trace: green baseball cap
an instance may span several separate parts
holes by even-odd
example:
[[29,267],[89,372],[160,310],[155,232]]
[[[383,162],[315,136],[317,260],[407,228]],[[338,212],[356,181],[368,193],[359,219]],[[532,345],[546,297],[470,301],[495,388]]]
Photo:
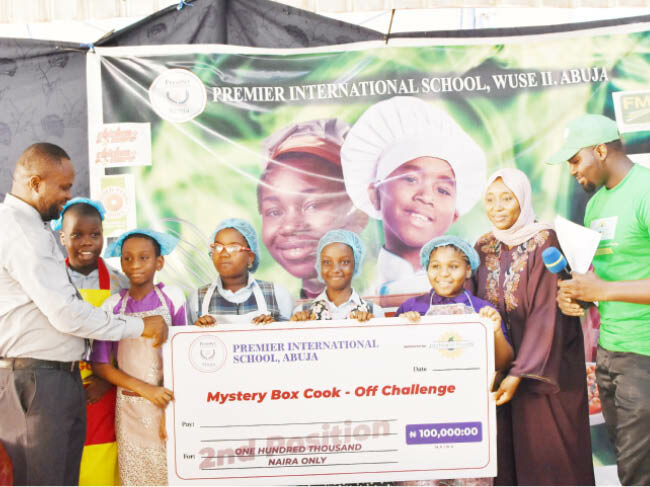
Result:
[[615,121],[602,115],[588,114],[571,121],[564,130],[564,143],[560,150],[554,154],[548,159],[547,164],[558,164],[569,160],[583,148],[594,146],[616,140],[620,138],[617,126]]

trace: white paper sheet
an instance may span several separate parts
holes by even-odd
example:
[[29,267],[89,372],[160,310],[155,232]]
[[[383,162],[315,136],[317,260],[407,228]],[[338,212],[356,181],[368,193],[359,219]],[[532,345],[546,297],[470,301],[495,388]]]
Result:
[[600,233],[572,222],[558,215],[555,219],[555,230],[563,252],[572,270],[581,273],[587,272],[594,256],[600,241],[601,237]]

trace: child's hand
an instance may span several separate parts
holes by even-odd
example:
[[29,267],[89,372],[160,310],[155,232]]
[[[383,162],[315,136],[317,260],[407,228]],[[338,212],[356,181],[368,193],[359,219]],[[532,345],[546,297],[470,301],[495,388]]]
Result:
[[479,310],[479,315],[486,318],[490,320],[494,323],[494,327],[493,331],[496,332],[501,329],[501,317],[498,311],[490,306],[485,306]]
[[367,311],[353,311],[349,314],[348,318],[351,319],[356,319],[361,322],[364,322],[369,320],[373,318],[374,316],[371,312]]
[[414,323],[419,322],[421,317],[420,313],[416,311],[409,311],[399,315],[400,318],[405,318]]
[[163,415],[161,419],[159,429],[159,433],[160,439],[164,441],[167,439],[166,426],[165,416]]
[[86,400],[87,404],[93,404],[99,401],[104,395],[113,385],[108,382],[100,377],[95,375],[91,375],[85,380],[84,387],[86,396]]
[[499,406],[508,402],[512,399],[516,391],[521,380],[520,377],[508,375],[500,384],[498,390],[494,393],[494,397],[496,400],[496,405]]
[[213,316],[209,315],[205,315],[201,317],[193,324],[196,326],[202,327],[215,326],[216,324],[216,320]]
[[252,323],[255,324],[267,324],[275,321],[272,315],[268,314],[266,315],[260,315],[254,318],[253,317]]
[[157,406],[163,408],[165,408],[170,401],[174,399],[174,396],[172,391],[161,386],[154,386],[149,384],[145,384],[138,392],[142,397],[144,397]]
[[290,321],[304,321],[315,320],[316,318],[315,314],[310,311],[298,311],[291,316]]

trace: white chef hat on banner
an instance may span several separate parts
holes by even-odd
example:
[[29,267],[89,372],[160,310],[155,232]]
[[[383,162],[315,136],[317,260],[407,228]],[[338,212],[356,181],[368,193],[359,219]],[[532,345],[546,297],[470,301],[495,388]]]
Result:
[[368,194],[368,188],[371,183],[378,183],[384,180],[396,169],[404,163],[420,157],[433,157],[447,161],[454,171],[456,182],[456,208],[460,216],[470,211],[481,197],[486,178],[486,156],[482,149],[456,122],[448,113],[418,98],[402,96],[380,101],[366,110],[349,132],[341,150],[341,161],[346,189],[355,206],[373,218],[380,219],[382,215],[373,207]]

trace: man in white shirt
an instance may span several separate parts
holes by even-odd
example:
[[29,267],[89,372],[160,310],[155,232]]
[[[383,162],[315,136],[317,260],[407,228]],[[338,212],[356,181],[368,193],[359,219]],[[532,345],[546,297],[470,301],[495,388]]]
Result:
[[0,440],[12,460],[15,485],[77,485],[82,450],[85,437],[85,399],[77,362],[88,352],[88,339],[116,340],[141,336],[153,338],[155,346],[162,344],[167,338],[167,326],[160,315],[143,319],[109,314],[83,301],[67,276],[63,256],[46,222],[56,218],[68,200],[75,175],[69,156],[58,146],[46,143],[37,143],[26,149],[17,161],[11,192],[0,206],[0,354]]

